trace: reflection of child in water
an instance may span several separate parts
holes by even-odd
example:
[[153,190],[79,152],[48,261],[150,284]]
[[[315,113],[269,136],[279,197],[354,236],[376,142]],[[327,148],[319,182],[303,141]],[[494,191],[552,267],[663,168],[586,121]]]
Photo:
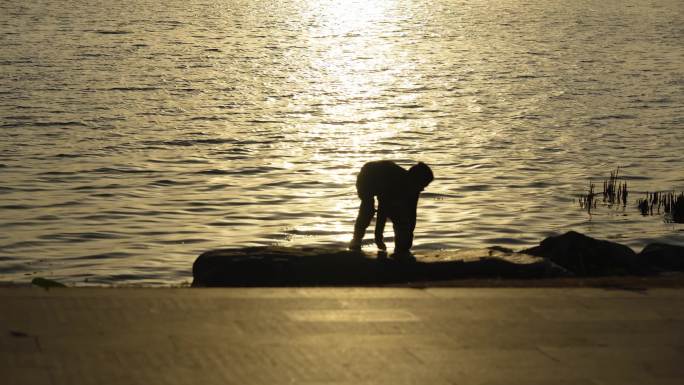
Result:
[[390,161],[373,161],[365,164],[357,176],[356,187],[361,203],[355,225],[353,239],[350,244],[350,249],[358,251],[361,247],[361,242],[374,214],[374,197],[378,198],[378,206],[375,231],[375,243],[380,250],[387,250],[383,240],[383,232],[387,217],[392,221],[395,235],[395,253],[408,252],[412,245],[416,219],[417,204],[420,193],[434,178],[432,171],[426,164],[421,162],[411,167],[408,171]]

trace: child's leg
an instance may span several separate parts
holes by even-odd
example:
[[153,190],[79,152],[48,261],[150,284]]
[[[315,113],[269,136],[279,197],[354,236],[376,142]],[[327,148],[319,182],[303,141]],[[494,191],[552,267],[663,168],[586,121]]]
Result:
[[354,234],[353,239],[350,244],[350,248],[355,249],[359,249],[367,228],[371,222],[374,212],[374,199],[371,195],[370,197],[367,196],[362,198],[355,224],[354,229]]
[[407,216],[401,214],[400,210],[396,210],[390,217],[391,221],[392,220],[395,237],[395,253],[408,252],[412,246],[413,236],[412,230],[411,232],[409,222],[406,217]]

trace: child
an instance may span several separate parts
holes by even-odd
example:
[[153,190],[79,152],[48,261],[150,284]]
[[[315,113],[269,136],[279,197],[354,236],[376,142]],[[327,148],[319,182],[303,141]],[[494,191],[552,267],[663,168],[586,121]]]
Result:
[[387,217],[392,221],[395,235],[395,254],[408,252],[412,246],[414,229],[416,224],[416,213],[418,200],[420,193],[434,178],[432,171],[425,163],[420,162],[413,166],[408,171],[391,161],[373,161],[365,164],[358,175],[356,183],[357,192],[361,202],[358,215],[355,223],[354,236],[350,244],[349,248],[353,250],[360,250],[362,240],[374,214],[374,197],[378,198],[378,206],[375,231],[375,243],[380,250],[387,250],[383,240],[383,232]]

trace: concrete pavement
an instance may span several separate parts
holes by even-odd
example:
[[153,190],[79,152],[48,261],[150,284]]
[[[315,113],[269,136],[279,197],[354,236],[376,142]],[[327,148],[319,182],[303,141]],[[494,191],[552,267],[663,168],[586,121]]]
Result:
[[330,288],[226,289],[74,289],[0,288],[0,381],[4,384],[446,384],[672,384],[684,383],[684,289],[652,289],[645,291],[563,288],[504,289],[466,288]]

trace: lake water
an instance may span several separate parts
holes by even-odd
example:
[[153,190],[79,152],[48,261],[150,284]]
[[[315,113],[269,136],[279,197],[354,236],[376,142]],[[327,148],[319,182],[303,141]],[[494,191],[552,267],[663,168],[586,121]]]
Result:
[[[627,244],[638,250],[651,240],[684,244],[684,225],[666,223],[661,216],[641,217],[634,203],[647,190],[684,190],[684,4],[681,0],[491,1],[410,0],[358,1],[298,0],[225,0],[35,1],[2,0],[0,11],[0,281],[26,282],[39,275],[74,284],[177,284],[191,280],[191,264],[199,253],[213,248],[258,245],[343,245],[349,241],[358,203],[354,187],[355,174],[366,161],[389,158],[406,167],[419,160],[431,165],[437,177],[420,199],[415,251],[470,248],[500,245],[519,249],[533,245],[547,235],[573,230]],[[628,184],[631,200],[625,209],[599,207],[591,217],[577,205],[591,178],[598,184],[618,165]]]

